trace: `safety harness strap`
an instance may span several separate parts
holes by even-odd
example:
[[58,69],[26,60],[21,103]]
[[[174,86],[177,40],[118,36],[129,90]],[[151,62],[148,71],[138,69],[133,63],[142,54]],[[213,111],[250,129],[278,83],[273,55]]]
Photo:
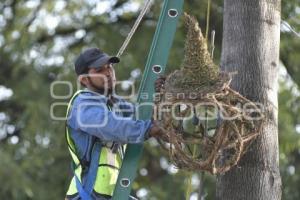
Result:
[[[95,142],[94,146],[93,147],[92,156],[90,164],[87,175],[87,179],[85,184],[85,188],[89,195],[90,194],[91,194],[93,190],[97,174],[99,161],[100,157],[101,150],[102,146],[100,142]],[[83,200],[85,200],[84,198]]]
[[[76,187],[80,197],[81,197],[82,200],[92,200],[91,195],[92,194],[96,178],[98,169],[98,165],[100,156],[101,148],[102,148],[101,143],[97,142],[96,142],[93,147],[92,154],[91,162],[90,163],[85,181],[83,179],[81,183],[76,173],[74,168],[73,170],[76,183]],[[82,184],[83,180],[85,182],[84,186]]]
[[[68,148],[72,157],[74,165],[73,166],[73,173],[75,178],[76,186],[78,193],[82,200],[92,200],[91,195],[94,187],[95,181],[97,175],[99,159],[100,159],[100,154],[102,146],[100,142],[96,141],[93,146],[92,153],[91,162],[90,160],[89,166],[82,166],[81,160],[80,159],[76,153],[75,145],[70,136],[70,135],[67,124],[66,125],[66,137],[68,145]],[[82,168],[83,173],[86,170],[83,170],[86,167],[88,167],[87,176],[86,175],[86,180],[82,180],[79,179],[76,173],[76,164],[80,164]],[[66,117],[68,118],[70,109],[75,98],[77,96],[82,92],[82,90],[78,90],[73,96],[70,101],[67,111]],[[85,184],[81,184],[85,181]]]
[[74,170],[74,174],[76,183],[76,187],[80,197],[81,197],[82,200],[92,200],[90,194],[87,193],[83,187],[80,181],[75,172]]

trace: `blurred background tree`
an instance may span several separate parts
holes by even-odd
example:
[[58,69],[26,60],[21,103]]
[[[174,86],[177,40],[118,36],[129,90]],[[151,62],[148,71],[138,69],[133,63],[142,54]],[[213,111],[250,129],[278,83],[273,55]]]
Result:
[[[59,0],[55,1],[45,0],[1,0],[0,5],[0,160],[0,199],[43,199],[63,199],[71,177],[70,160],[64,136],[64,120],[53,120],[52,114],[60,119],[64,117],[69,94],[74,92],[76,88],[76,79],[73,69],[73,61],[83,48],[92,47],[99,47],[111,54],[116,54],[118,50],[134,22],[141,8],[143,0]],[[300,199],[300,114],[300,94],[299,90],[300,82],[300,38],[283,24],[281,30],[281,62],[279,88],[279,122],[280,166],[283,185],[283,199]],[[168,157],[161,150],[155,140],[150,140],[146,145],[137,180],[134,184],[134,192],[141,199],[184,199],[188,173],[184,171],[179,171],[168,161]],[[122,57],[122,61],[116,68],[118,79],[123,81],[119,88],[121,94],[130,92],[130,83],[134,83],[137,89],[139,84],[160,11],[162,1],[156,0],[146,16],[125,53]],[[215,199],[215,177],[195,171],[192,175],[192,191],[191,199]],[[215,61],[219,64],[222,36],[223,1],[216,0],[211,3],[210,26],[209,31],[216,30],[215,53]],[[300,6],[298,0],[282,1],[282,19],[297,31],[300,31]],[[183,57],[183,48],[185,33],[182,23],[180,23],[169,59],[167,73],[173,70],[179,66]],[[206,13],[207,1],[186,0],[184,10],[196,16],[202,28],[206,27]],[[74,87],[70,87],[63,82],[53,85],[54,81],[70,81]],[[51,96],[51,84],[53,93],[58,96],[66,96],[62,100]]]

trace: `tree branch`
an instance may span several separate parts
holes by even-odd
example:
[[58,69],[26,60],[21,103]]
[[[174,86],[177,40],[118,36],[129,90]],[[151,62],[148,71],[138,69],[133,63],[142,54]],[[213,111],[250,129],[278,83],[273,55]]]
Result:
[[[122,23],[128,24],[131,23],[137,19],[137,16],[131,17],[132,18],[124,17],[120,16],[115,22],[111,23],[107,23],[100,21],[98,21],[93,24],[83,27],[80,28],[76,27],[66,27],[68,28],[63,27],[59,27],[55,30],[55,34],[51,35],[45,33],[39,36],[37,40],[35,41],[38,43],[43,43],[51,40],[58,36],[66,36],[75,33],[77,30],[82,29],[86,30],[88,32],[94,30],[100,26],[110,26],[115,24]],[[152,18],[144,17],[143,21],[144,20],[145,20],[154,19]]]
[[38,13],[43,5],[43,4],[45,1],[46,0],[41,0],[41,1],[40,3],[32,13],[31,16],[27,22],[25,23],[24,28],[24,29],[29,27],[36,18]]
[[283,57],[281,57],[281,61],[285,67],[288,73],[292,79],[298,86],[299,88],[300,86],[300,80],[297,79],[297,78],[299,74],[299,73],[296,72],[296,70],[294,70],[294,67],[290,66],[290,64],[287,59],[286,59]]
[[119,0],[113,5],[112,10],[113,10],[117,9],[121,7],[126,3],[129,1],[126,0]]
[[7,29],[10,29],[13,25],[14,20],[16,19],[15,14],[16,16],[16,12],[17,0],[14,0],[10,3],[12,4],[7,5],[4,5],[2,10],[3,12],[6,7],[10,7],[12,12],[12,16],[13,16],[11,19],[7,20],[7,25],[8,23]]

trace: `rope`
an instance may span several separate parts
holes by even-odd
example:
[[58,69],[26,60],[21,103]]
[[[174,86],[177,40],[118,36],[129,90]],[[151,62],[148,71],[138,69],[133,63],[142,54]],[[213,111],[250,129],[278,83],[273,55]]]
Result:
[[215,43],[215,31],[214,29],[211,33],[211,57],[213,60],[214,55]]
[[[187,184],[186,195],[185,197],[187,197],[184,199],[189,200],[192,192],[192,180],[193,172],[189,172]],[[196,147],[198,146],[194,145],[193,144],[193,149],[192,156],[193,160],[196,156]]]
[[205,37],[207,41],[208,38],[209,24],[210,12],[211,0],[208,0],[207,9],[206,24],[206,30]]
[[[186,200],[190,199],[190,196],[192,192],[192,178],[193,172],[189,172],[187,180],[186,188],[185,197]],[[208,42],[209,23],[210,19],[209,20],[210,14],[211,0],[208,0],[207,6],[206,21],[206,29],[205,38]],[[210,47],[211,51],[211,58],[213,59],[214,52],[215,46],[215,31],[214,29],[211,33],[211,43]],[[205,107],[205,120],[206,118],[204,125],[204,134],[207,138],[208,136],[208,119],[207,121],[208,116],[207,107]],[[199,144],[195,144],[194,143],[192,152],[190,152],[191,154],[192,159],[195,159],[197,146],[199,146]],[[194,114],[196,117],[196,113],[194,109]],[[201,199],[201,194],[199,194],[200,196]],[[203,177],[202,175],[200,179]],[[202,179],[201,182],[203,181]]]
[[136,31],[141,21],[148,10],[152,4],[153,2],[153,0],[147,0],[142,9],[138,17],[129,33],[126,38],[124,42],[119,50],[117,54],[117,57],[120,57],[123,53],[128,45],[132,37]]

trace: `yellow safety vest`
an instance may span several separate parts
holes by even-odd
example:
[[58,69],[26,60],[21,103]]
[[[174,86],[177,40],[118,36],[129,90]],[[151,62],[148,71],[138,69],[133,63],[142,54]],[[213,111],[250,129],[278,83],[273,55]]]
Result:
[[[107,147],[103,146],[101,150],[99,161],[98,169],[94,186],[94,191],[97,194],[102,194],[112,196],[114,191],[122,161],[121,157],[119,153],[113,153],[111,149]],[[80,162],[76,153],[76,148],[75,144],[70,135],[69,128],[66,124],[66,137],[68,145],[68,148],[75,166],[75,173],[81,182],[82,167]],[[75,175],[72,179],[67,192],[67,196],[75,196],[78,192],[76,186]],[[67,110],[66,118],[68,117],[70,109],[71,109],[72,103],[75,97],[83,90],[79,90],[74,94],[69,103]]]

